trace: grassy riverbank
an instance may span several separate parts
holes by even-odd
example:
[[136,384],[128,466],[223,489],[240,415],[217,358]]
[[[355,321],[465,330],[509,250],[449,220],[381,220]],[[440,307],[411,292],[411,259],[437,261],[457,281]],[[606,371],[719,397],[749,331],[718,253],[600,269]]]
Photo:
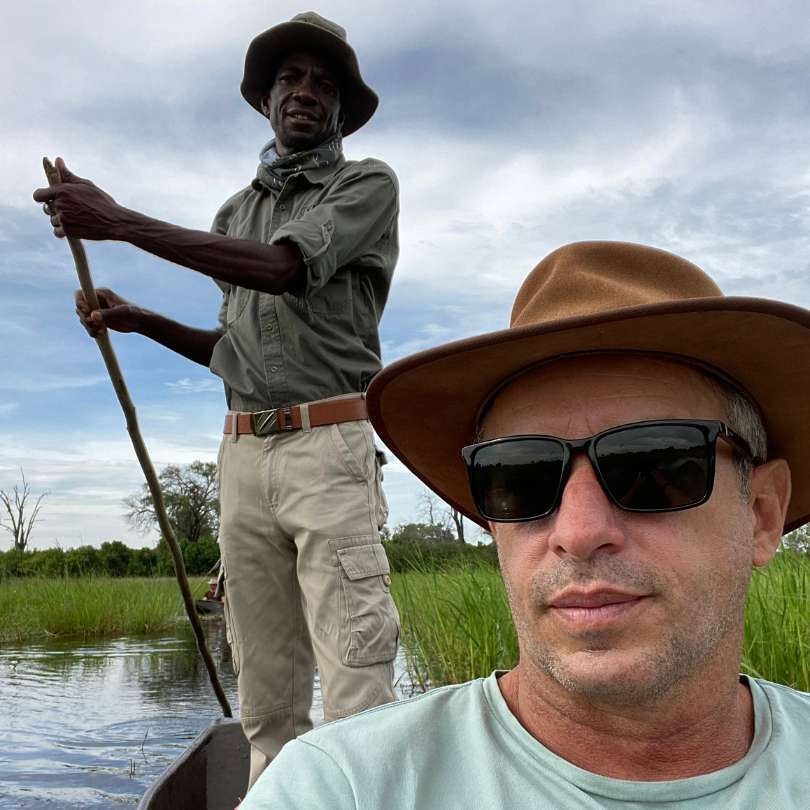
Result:
[[[488,674],[494,669],[512,667],[517,659],[517,643],[500,574],[489,565],[472,563],[437,571],[415,570],[393,576],[392,591],[402,619],[403,640],[413,681],[423,686],[458,682]],[[175,580],[89,577],[52,579],[0,579],[0,643],[56,637],[96,637],[116,635],[137,635],[163,632],[186,619]],[[810,556],[781,552],[766,570],[755,572],[750,589],[742,671],[810,691]],[[195,594],[204,592],[204,579],[191,581]]]
[[[96,577],[74,578],[37,578],[22,579],[8,578],[0,580],[0,642],[43,639],[51,637],[75,637],[84,638],[123,635],[138,635],[163,632],[173,626],[185,616],[178,586],[173,578],[118,578]],[[192,580],[192,593],[202,593],[204,580]]]

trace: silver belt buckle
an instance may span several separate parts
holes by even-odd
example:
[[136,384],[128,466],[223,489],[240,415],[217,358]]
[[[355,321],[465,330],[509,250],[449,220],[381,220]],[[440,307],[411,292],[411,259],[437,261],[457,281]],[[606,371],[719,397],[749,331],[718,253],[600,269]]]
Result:
[[[283,408],[275,409],[251,413],[251,425],[254,435],[259,436],[263,436],[293,430],[291,415],[291,408],[287,407]],[[279,421],[279,412],[283,412],[284,416],[285,425],[282,427]]]

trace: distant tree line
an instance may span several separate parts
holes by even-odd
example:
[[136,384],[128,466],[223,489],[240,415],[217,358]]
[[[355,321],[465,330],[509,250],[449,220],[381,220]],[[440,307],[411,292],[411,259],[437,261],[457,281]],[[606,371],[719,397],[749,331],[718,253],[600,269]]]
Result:
[[806,525],[798,529],[783,537],[782,544],[785,548],[805,554],[810,555],[810,525]]
[[[172,560],[165,542],[161,540],[156,548],[132,548],[120,541],[103,542],[99,548],[87,545],[69,549],[55,548],[26,551],[13,549],[0,553],[0,578],[37,576],[50,577],[108,576],[113,577],[158,577],[173,576]],[[411,539],[398,538],[396,533],[384,542],[392,571],[399,572],[413,570],[438,570],[462,564],[475,563],[497,565],[497,558],[494,545],[461,545],[455,542],[424,542],[407,533]],[[187,571],[191,575],[205,575],[216,563],[219,557],[219,547],[212,537],[203,537],[193,543],[182,537],[180,543]]]
[[[0,490],[0,525],[13,535],[14,545],[10,551],[0,552],[0,578],[10,576],[139,576],[173,576],[171,556],[162,537],[155,547],[134,549],[119,541],[104,542],[100,547],[87,546],[65,549],[27,550],[29,535],[38,515],[44,493],[35,498],[23,474],[22,483],[11,490]],[[417,512],[419,521],[382,529],[382,537],[392,571],[398,572],[414,570],[433,571],[460,565],[479,564],[498,566],[496,547],[485,534],[486,544],[472,545],[465,542],[465,527],[462,515],[425,489],[419,497]],[[167,465],[159,476],[168,513],[178,537],[188,573],[199,576],[208,572],[218,561],[219,498],[215,463],[196,461],[186,466]],[[138,492],[124,500],[125,517],[134,528],[144,532],[157,528],[157,522],[150,494],[145,485]],[[783,538],[784,548],[810,555],[810,528],[804,527]]]
[[[0,553],[0,578],[34,576],[57,577],[101,576],[126,577],[174,576],[171,557],[165,542],[162,538],[155,548],[132,548],[120,541],[103,542],[99,548],[87,545],[69,549],[53,548],[42,550],[23,551],[15,549]],[[212,537],[204,537],[193,543],[183,538],[179,541],[188,573],[192,575],[203,575],[213,567],[219,558],[219,547]]]
[[391,570],[395,572],[422,571],[440,571],[464,565],[485,565],[494,567],[498,565],[496,548],[493,543],[482,545],[460,544],[456,542],[447,543],[423,542],[411,539],[393,539],[383,540]]

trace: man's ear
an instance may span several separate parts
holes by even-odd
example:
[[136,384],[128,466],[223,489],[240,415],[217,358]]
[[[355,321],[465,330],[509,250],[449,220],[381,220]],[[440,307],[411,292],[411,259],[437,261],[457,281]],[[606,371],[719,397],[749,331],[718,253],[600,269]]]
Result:
[[270,109],[269,91],[263,95],[260,103],[261,111],[264,116],[269,118],[270,113]]
[[775,554],[781,540],[787,511],[791,494],[791,472],[785,459],[775,459],[754,468],[751,477],[751,498],[750,505],[753,521],[753,563],[757,568],[766,565]]

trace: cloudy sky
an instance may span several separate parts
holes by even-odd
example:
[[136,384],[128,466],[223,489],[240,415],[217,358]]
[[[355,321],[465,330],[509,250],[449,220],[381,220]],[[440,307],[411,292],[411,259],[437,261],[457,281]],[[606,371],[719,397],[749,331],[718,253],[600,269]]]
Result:
[[[401,183],[401,255],[382,329],[385,362],[441,342],[504,327],[518,284],[539,259],[560,244],[582,239],[617,239],[647,243],[679,253],[709,270],[727,293],[777,298],[810,307],[810,93],[810,19],[805,1],[590,0],[457,3],[322,0],[316,10],[346,26],[367,80],[382,98],[377,116],[344,144],[348,158],[379,157],[395,168]],[[127,528],[120,500],[140,487],[142,480],[119,409],[96,348],[73,315],[74,269],[66,243],[55,239],[30,193],[43,183],[40,157],[62,155],[75,173],[91,178],[126,206],[187,227],[207,229],[221,201],[250,181],[269,127],[238,94],[245,48],[254,35],[304,9],[300,3],[196,0],[143,2],[30,0],[5,8],[0,44],[3,114],[0,136],[0,276],[4,301],[0,332],[5,360],[0,379],[0,489],[14,486],[22,467],[35,493],[49,491],[32,546],[95,544],[115,537],[137,546],[155,542]],[[156,465],[215,459],[225,401],[218,381],[205,370],[135,335],[115,335],[114,340]],[[214,327],[220,296],[210,280],[122,245],[90,242],[88,251],[95,282],[175,319],[204,328]],[[416,518],[420,485],[394,462],[386,469],[392,526]]]

